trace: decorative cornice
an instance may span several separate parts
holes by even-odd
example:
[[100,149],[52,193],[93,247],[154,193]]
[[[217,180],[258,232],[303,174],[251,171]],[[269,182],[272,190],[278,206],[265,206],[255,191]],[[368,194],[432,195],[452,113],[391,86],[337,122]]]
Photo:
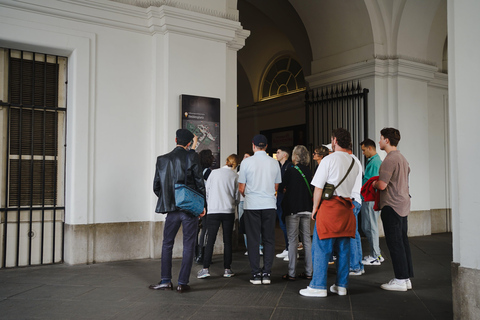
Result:
[[437,67],[438,67],[436,62],[431,61],[414,57],[410,56],[403,55],[399,54],[401,55],[374,55],[374,59],[383,60],[402,60],[414,62],[432,66]]
[[400,77],[407,78],[429,82],[434,79],[434,74],[438,71],[437,67],[430,64],[426,64],[422,62],[402,59],[397,56],[393,60],[384,56],[380,58],[376,58],[362,62],[312,75],[305,77],[311,88],[315,88],[335,84],[341,82],[372,77]]
[[111,1],[131,5],[143,8],[156,7],[160,7],[164,5],[178,8],[186,10],[200,13],[235,21],[239,21],[239,17],[238,13],[226,13],[215,10],[193,5],[189,4],[182,3],[178,1],[174,0],[108,0]]
[[226,44],[229,48],[237,51],[241,49],[245,46],[245,42],[246,38],[250,35],[250,30],[238,29],[235,34],[235,38]]
[[439,72],[437,72],[434,74],[434,78],[430,83],[429,81],[429,86],[438,88],[443,89],[448,89],[448,74],[443,73]]
[[[249,31],[244,31],[239,22],[211,16],[170,6],[165,5],[160,7],[150,7],[147,9],[147,25],[152,35],[158,33],[162,34],[171,33],[179,34],[223,42],[229,44],[234,44],[239,48],[243,47],[245,38],[249,36]],[[240,36],[238,40],[236,36]]]
[[[247,30],[243,30],[240,22],[225,18],[214,10],[203,9],[197,6],[189,6],[173,0],[158,0],[154,1],[140,0],[58,0],[46,2],[41,2],[37,0],[0,0],[0,8],[4,7],[67,20],[125,30],[152,35],[158,33],[165,34],[169,32],[179,34],[217,41],[225,43],[230,49],[239,50],[245,45],[245,40],[251,33]],[[146,8],[126,4],[136,2],[146,4],[157,4]]]

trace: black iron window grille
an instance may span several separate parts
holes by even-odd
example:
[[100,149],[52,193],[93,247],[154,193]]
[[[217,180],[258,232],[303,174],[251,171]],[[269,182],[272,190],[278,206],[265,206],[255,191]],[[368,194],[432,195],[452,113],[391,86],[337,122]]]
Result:
[[0,119],[3,124],[0,167],[3,172],[2,177],[0,205],[2,242],[2,268],[9,267],[58,263],[63,261],[63,233],[65,213],[64,197],[66,99],[67,59],[64,57],[0,48],[0,66],[4,72],[0,84],[2,88],[0,92]]

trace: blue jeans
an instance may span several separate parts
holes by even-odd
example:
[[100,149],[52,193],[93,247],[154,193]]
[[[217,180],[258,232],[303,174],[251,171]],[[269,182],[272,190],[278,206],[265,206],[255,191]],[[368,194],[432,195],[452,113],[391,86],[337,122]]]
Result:
[[337,260],[336,264],[337,274],[335,284],[338,286],[348,288],[350,245],[350,238],[346,237],[324,239],[322,240],[319,239],[315,225],[313,234],[312,245],[313,277],[309,285],[312,289],[327,289],[327,280],[328,262],[334,248],[337,254]]
[[372,257],[377,258],[381,255],[379,244],[379,240],[378,219],[380,215],[380,211],[373,211],[374,201],[369,201],[367,202],[363,201],[361,209],[361,214],[362,228],[369,243],[370,244],[371,254]]
[[362,251],[361,238],[358,229],[358,215],[361,209],[361,205],[357,202],[353,201],[354,206],[353,211],[356,221],[356,231],[354,239],[350,238],[350,270],[357,272],[364,269],[362,262]]
[[172,252],[176,235],[181,225],[182,225],[183,237],[183,254],[181,266],[179,274],[178,283],[184,285],[188,284],[194,256],[196,237],[196,233],[198,226],[198,218],[182,211],[175,211],[167,214],[165,221],[164,228],[161,261],[161,275],[162,283],[171,282],[172,276]]

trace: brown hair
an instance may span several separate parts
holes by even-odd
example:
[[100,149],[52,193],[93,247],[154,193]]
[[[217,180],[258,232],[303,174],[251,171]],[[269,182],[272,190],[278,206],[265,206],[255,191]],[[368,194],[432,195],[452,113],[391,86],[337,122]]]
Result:
[[401,138],[399,130],[394,128],[385,128],[381,130],[381,134],[385,139],[389,139],[390,145],[396,147]]
[[227,166],[233,168],[231,169],[236,169],[236,166],[237,168],[239,162],[238,160],[238,156],[236,154],[232,154],[228,156],[226,160],[226,164]]
[[314,152],[320,156],[322,156],[324,157],[330,154],[330,150],[327,147],[323,146],[319,146],[314,149]]

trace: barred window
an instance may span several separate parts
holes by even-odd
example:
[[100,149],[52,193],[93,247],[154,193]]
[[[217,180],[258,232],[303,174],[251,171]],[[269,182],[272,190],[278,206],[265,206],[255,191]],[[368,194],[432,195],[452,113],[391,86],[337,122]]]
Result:
[[3,178],[8,180],[7,200],[2,202],[2,206],[13,207],[23,207],[63,205],[63,190],[64,138],[65,102],[66,58],[36,53],[13,50],[1,49],[3,53],[5,63],[4,68],[4,91],[0,96],[3,120],[7,125],[3,134],[8,143],[2,148],[8,159],[4,166],[6,173]]

